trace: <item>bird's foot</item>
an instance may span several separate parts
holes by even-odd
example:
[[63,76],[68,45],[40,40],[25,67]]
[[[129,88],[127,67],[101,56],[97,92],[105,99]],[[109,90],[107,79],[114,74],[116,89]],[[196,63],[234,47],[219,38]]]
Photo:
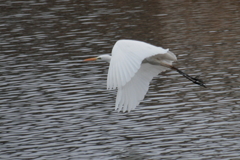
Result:
[[200,78],[199,80],[199,76],[194,77],[196,78],[192,78],[192,82],[199,85],[204,87],[207,88],[205,85],[205,84]]

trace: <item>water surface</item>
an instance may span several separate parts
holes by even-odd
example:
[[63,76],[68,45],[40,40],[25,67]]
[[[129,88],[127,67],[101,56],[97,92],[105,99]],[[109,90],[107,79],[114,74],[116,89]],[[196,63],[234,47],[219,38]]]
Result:
[[[240,58],[239,52],[240,46],[240,3],[236,1],[227,2],[211,1],[175,1],[160,0],[131,2],[126,0],[118,1],[97,0],[93,1],[78,1],[58,0],[49,2],[44,0],[16,1],[3,1],[0,5],[0,90],[0,159],[10,160],[15,159],[77,159],[152,159],[156,160],[163,159],[238,159],[240,155],[240,117],[240,78],[239,74]],[[208,84],[206,89],[193,84],[174,71],[165,72],[154,78],[150,85],[150,89],[143,102],[133,111],[129,113],[119,113],[114,110],[116,91],[106,91],[106,81],[108,64],[101,62],[81,63],[82,59],[111,52],[111,48],[118,39],[136,39],[169,49],[177,55],[178,59],[176,66],[193,76],[199,75]]]

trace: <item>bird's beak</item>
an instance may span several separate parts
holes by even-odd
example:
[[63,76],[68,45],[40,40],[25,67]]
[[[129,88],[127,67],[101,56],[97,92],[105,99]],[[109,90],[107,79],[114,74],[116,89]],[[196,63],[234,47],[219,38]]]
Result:
[[92,58],[85,59],[82,61],[94,61],[98,59],[99,58],[96,57]]

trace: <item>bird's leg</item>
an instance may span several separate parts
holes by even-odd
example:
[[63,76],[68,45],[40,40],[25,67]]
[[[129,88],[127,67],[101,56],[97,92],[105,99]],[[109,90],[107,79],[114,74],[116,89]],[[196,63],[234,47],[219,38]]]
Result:
[[[151,57],[144,60],[151,64],[156,65],[161,65],[161,66],[169,68],[175,70],[186,78],[194,83],[204,87],[206,88],[206,86],[205,86],[203,81],[197,77],[194,78],[183,72],[177,68],[171,65],[170,65],[167,63],[163,61],[161,61],[157,59],[158,60],[154,59],[151,59]],[[144,61],[143,62],[144,64]]]
[[206,86],[205,86],[203,81],[202,80],[197,78],[197,77],[194,78],[183,72],[177,68],[173,66],[169,66],[171,69],[175,70],[186,78],[194,83],[204,87],[206,88]]

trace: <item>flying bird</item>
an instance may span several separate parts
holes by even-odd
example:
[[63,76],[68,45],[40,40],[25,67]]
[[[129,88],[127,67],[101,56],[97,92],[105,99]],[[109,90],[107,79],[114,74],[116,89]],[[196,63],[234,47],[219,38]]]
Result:
[[141,41],[133,40],[128,40],[124,39],[122,40],[118,40],[113,47],[112,52],[112,56],[107,54],[98,56],[98,57],[86,59],[82,61],[90,61],[101,60],[110,63],[107,79],[107,89],[110,90],[114,89],[118,89],[115,105],[115,110],[124,112],[127,111],[129,112],[137,107],[142,99],[143,100],[148,90],[150,81],[156,76],[160,73],[169,69],[175,70],[189,80],[201,86],[206,87],[203,81],[197,78],[194,78],[183,72],[174,66],[173,67],[172,63],[177,61],[177,58],[174,53],[170,52],[169,49],[164,49]]

